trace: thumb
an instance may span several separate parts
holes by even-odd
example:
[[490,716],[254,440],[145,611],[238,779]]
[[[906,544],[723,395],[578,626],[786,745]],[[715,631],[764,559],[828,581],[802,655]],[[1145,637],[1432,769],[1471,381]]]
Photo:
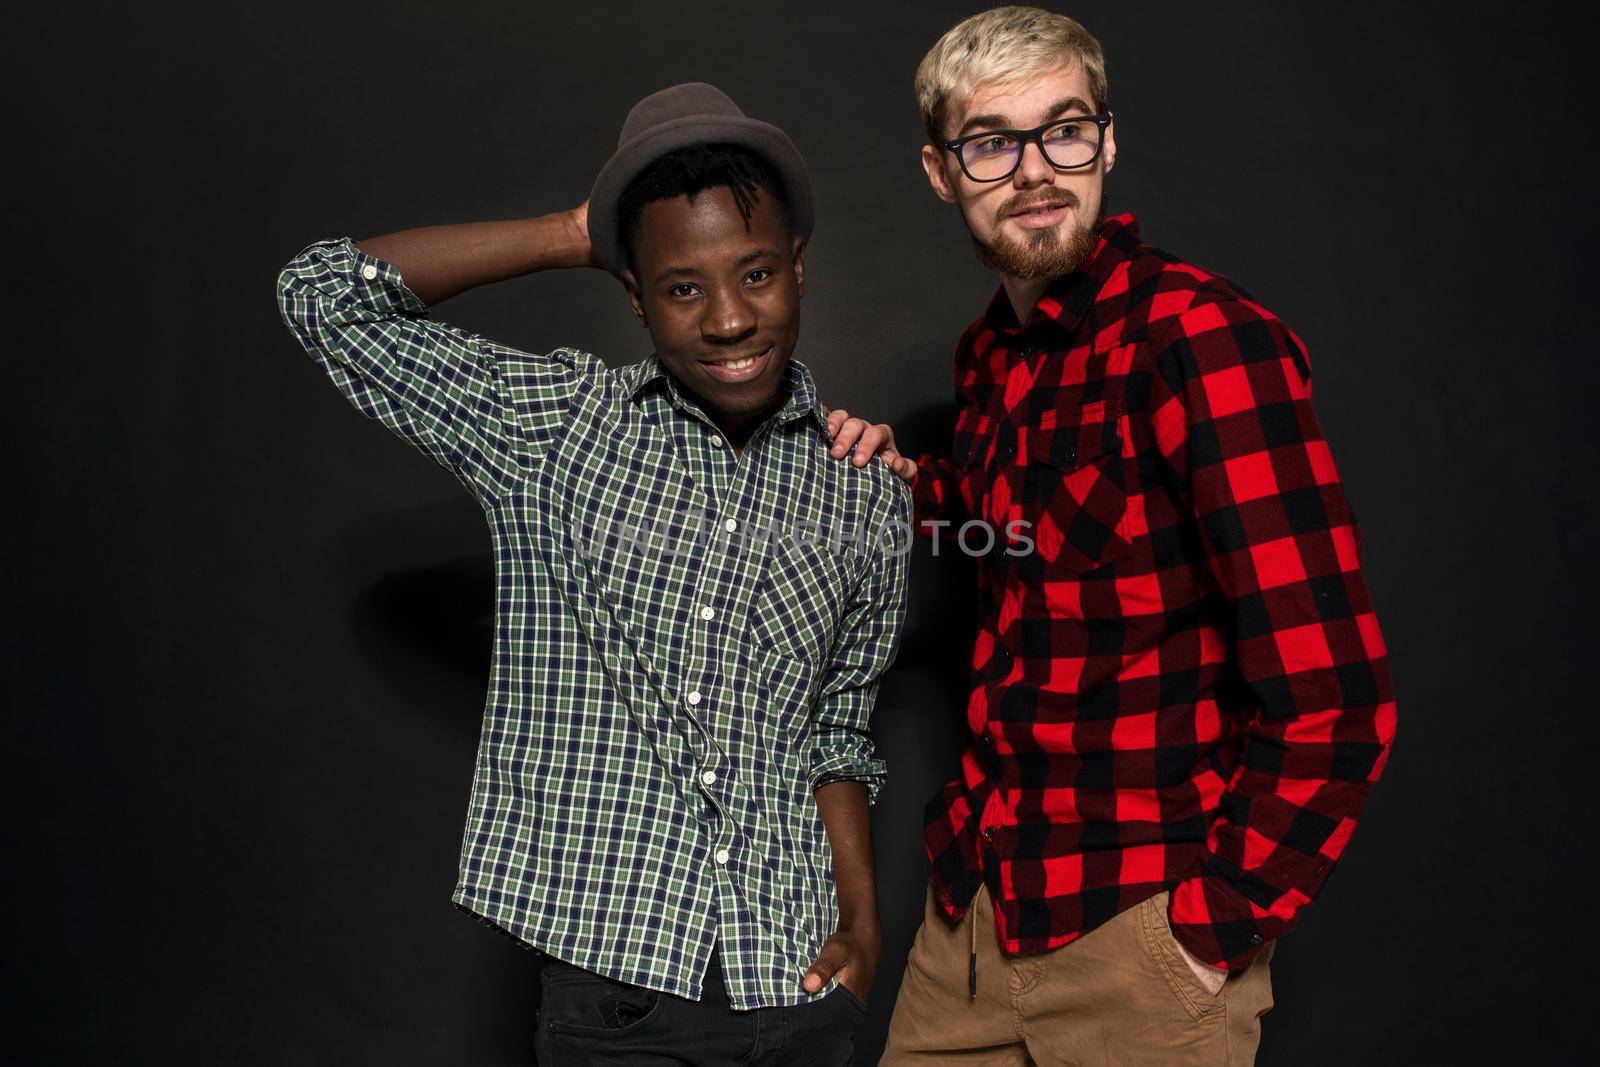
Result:
[[804,988],[809,992],[815,993],[821,990],[839,969],[843,961],[832,955],[826,947],[809,968],[802,982]]

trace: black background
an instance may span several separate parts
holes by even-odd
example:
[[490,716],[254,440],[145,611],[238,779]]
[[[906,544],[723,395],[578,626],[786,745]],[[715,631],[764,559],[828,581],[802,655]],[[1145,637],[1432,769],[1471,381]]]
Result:
[[[7,524],[11,634],[5,645],[10,1007],[4,1058],[39,1063],[528,1064],[538,987],[529,955],[449,906],[487,672],[493,591],[489,543],[479,509],[452,476],[353,411],[284,331],[273,305],[276,269],[309,241],[432,223],[540,214],[579,203],[635,99],[676,80],[707,79],[794,135],[812,166],[819,202],[800,348],[829,401],[895,423],[907,448],[939,448],[947,428],[952,343],[993,292],[955,215],[925,189],[910,77],[922,52],[973,5],[519,4],[461,1],[121,8],[7,16],[9,210],[5,213],[7,458],[21,482]],[[1595,358],[1585,268],[1597,252],[1587,40],[1556,6],[1076,4],[1072,10],[1106,45],[1120,152],[1109,186],[1113,210],[1134,210],[1147,240],[1238,280],[1308,342],[1318,409],[1364,529],[1367,571],[1395,666],[1401,722],[1393,758],[1339,871],[1273,962],[1277,1007],[1265,1020],[1262,1064],[1576,1062],[1594,991],[1588,858],[1594,843]],[[887,943],[857,1061],[875,1061],[922,902],[921,806],[956,765],[970,574],[921,550],[914,577],[912,626],[874,722],[892,779],[874,814]],[[577,344],[621,365],[649,352],[614,281],[588,270],[523,279],[449,301],[436,314],[527,350]]]

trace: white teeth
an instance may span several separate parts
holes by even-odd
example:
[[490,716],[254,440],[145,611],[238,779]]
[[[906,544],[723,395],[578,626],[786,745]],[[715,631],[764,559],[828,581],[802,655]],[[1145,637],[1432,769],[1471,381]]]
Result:
[[735,361],[731,361],[724,364],[726,369],[736,371],[746,369],[754,365],[757,360],[753,357],[748,358]]

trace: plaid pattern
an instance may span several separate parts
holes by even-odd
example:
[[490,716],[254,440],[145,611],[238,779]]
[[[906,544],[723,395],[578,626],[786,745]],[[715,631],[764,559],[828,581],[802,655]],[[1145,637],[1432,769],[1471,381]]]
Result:
[[[926,844],[937,901],[955,922],[984,879],[995,901],[999,942],[1010,952],[1040,951],[1066,943],[1166,887],[1173,931],[1200,960],[1235,969],[1292,926],[1327,879],[1386,760],[1396,721],[1388,659],[1360,568],[1360,534],[1310,403],[1309,362],[1299,339],[1234,283],[1140,243],[1134,217],[1107,219],[1091,262],[1052,285],[1020,325],[1002,291],[962,338],[954,367],[959,411],[952,459],[922,456],[915,492],[920,534],[947,539],[978,519],[994,533],[994,548],[980,561],[981,609],[967,719],[971,735],[958,774],[927,807]],[[981,549],[987,538],[972,526],[963,543]]]
[[828,458],[826,428],[807,368],[791,363],[788,401],[736,456],[654,358],[616,371],[574,349],[533,356],[433,320],[393,267],[343,239],[310,245],[278,277],[283,320],[341,392],[360,410],[451,470],[482,504],[492,535],[498,587],[493,664],[454,903],[551,955],[618,980],[698,1000],[700,975],[718,939],[734,1008],[785,1005],[813,1000],[799,982],[839,922],[831,850],[812,790],[826,780],[862,780],[875,800],[884,772],[867,726],[880,675],[892,660],[903,620],[911,493],[880,462],[861,469]]

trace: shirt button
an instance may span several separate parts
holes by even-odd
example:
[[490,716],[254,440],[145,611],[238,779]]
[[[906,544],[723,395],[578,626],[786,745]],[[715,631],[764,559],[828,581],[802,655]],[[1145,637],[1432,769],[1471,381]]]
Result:
[[984,829],[983,834],[984,838],[988,840],[993,840],[995,836],[995,828],[991,826]]
[[704,620],[709,621],[715,617],[715,612],[713,608],[707,606],[700,609],[700,617]]
[[373,280],[377,277],[378,273],[376,266],[369,264],[363,267],[361,271],[363,278],[369,281]]
[[701,700],[701,694],[697,691],[691,691],[686,695],[685,699],[688,704],[692,706],[698,705]]
[[713,784],[717,778],[716,771],[707,769],[701,775],[701,780],[704,784],[709,785]]
[[735,532],[738,528],[738,524],[736,520],[730,518],[725,521],[724,526],[728,532]]
[[1263,940],[1262,935],[1258,934],[1252,934],[1249,939],[1250,944],[1261,944]]
[[709,444],[715,448],[721,448],[724,443],[722,438],[718,435],[712,435],[709,439]]
[[729,850],[725,849],[719,849],[715,855],[715,859],[718,865],[726,865],[730,857]]
[[992,747],[993,743],[991,736],[986,733],[980,737],[980,743],[987,748]]

